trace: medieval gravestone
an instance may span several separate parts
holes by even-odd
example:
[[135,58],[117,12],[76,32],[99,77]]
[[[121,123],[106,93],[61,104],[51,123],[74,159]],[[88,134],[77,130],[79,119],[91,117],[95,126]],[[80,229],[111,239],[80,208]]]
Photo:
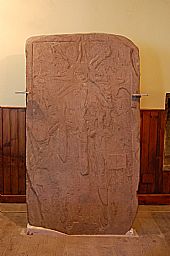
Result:
[[43,36],[30,38],[27,42],[26,50],[27,60],[27,89],[29,93],[27,99],[27,192],[28,220],[31,225],[47,228],[70,234],[125,234],[131,227],[137,211],[137,192],[139,173],[139,152],[140,148],[139,135],[139,100],[133,100],[132,94],[139,93],[139,59],[137,47],[129,40],[121,36],[106,34],[77,34],[75,35],[65,35]]

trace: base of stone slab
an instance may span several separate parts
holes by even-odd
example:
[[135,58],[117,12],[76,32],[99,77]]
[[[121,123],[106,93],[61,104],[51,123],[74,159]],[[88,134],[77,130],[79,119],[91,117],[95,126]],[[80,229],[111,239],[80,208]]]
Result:
[[70,235],[57,231],[51,229],[47,229],[47,228],[33,226],[28,223],[27,225],[27,229],[26,234],[29,235],[37,235],[35,234],[42,235],[47,235],[57,237],[61,237],[65,236],[65,237],[69,236],[80,237],[112,237],[139,237],[136,231],[132,228],[124,235],[113,235],[109,234],[101,235],[103,234],[91,235]]

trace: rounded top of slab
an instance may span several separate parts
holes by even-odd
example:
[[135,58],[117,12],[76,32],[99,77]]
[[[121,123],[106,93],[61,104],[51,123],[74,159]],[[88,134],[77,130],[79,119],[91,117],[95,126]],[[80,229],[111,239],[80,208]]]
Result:
[[74,40],[75,41],[79,40],[81,38],[86,41],[87,40],[91,40],[93,39],[103,41],[101,40],[106,41],[111,39],[114,40],[119,40],[121,44],[122,44],[128,47],[138,50],[138,48],[131,40],[124,36],[120,35],[111,34],[105,33],[78,33],[76,34],[63,34],[51,35],[47,35],[33,36],[27,39],[26,42],[26,49],[27,47],[27,46],[33,43],[44,42],[66,42]]

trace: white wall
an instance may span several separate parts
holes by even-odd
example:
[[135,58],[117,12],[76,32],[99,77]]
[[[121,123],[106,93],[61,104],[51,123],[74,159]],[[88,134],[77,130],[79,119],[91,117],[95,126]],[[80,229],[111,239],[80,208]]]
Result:
[[143,99],[141,106],[143,108],[164,108],[164,100],[165,92],[170,92],[170,34],[169,30],[170,26],[170,0],[0,0],[0,106],[25,106],[25,96],[13,94],[17,90],[25,90],[25,59],[24,54],[25,42],[27,38],[34,35],[71,33],[100,32],[119,34],[126,36],[132,40],[140,48],[141,66],[141,92],[148,92],[150,96]]

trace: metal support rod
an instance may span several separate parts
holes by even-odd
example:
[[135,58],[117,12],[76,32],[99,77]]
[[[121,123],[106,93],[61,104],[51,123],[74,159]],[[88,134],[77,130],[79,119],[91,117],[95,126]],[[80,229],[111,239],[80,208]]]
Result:
[[139,97],[139,98],[143,96],[148,96],[148,94],[146,93],[140,93],[142,94],[138,93],[140,94],[137,93],[136,94],[132,94],[132,97]]
[[15,94],[29,94],[29,92],[27,91],[16,91]]

